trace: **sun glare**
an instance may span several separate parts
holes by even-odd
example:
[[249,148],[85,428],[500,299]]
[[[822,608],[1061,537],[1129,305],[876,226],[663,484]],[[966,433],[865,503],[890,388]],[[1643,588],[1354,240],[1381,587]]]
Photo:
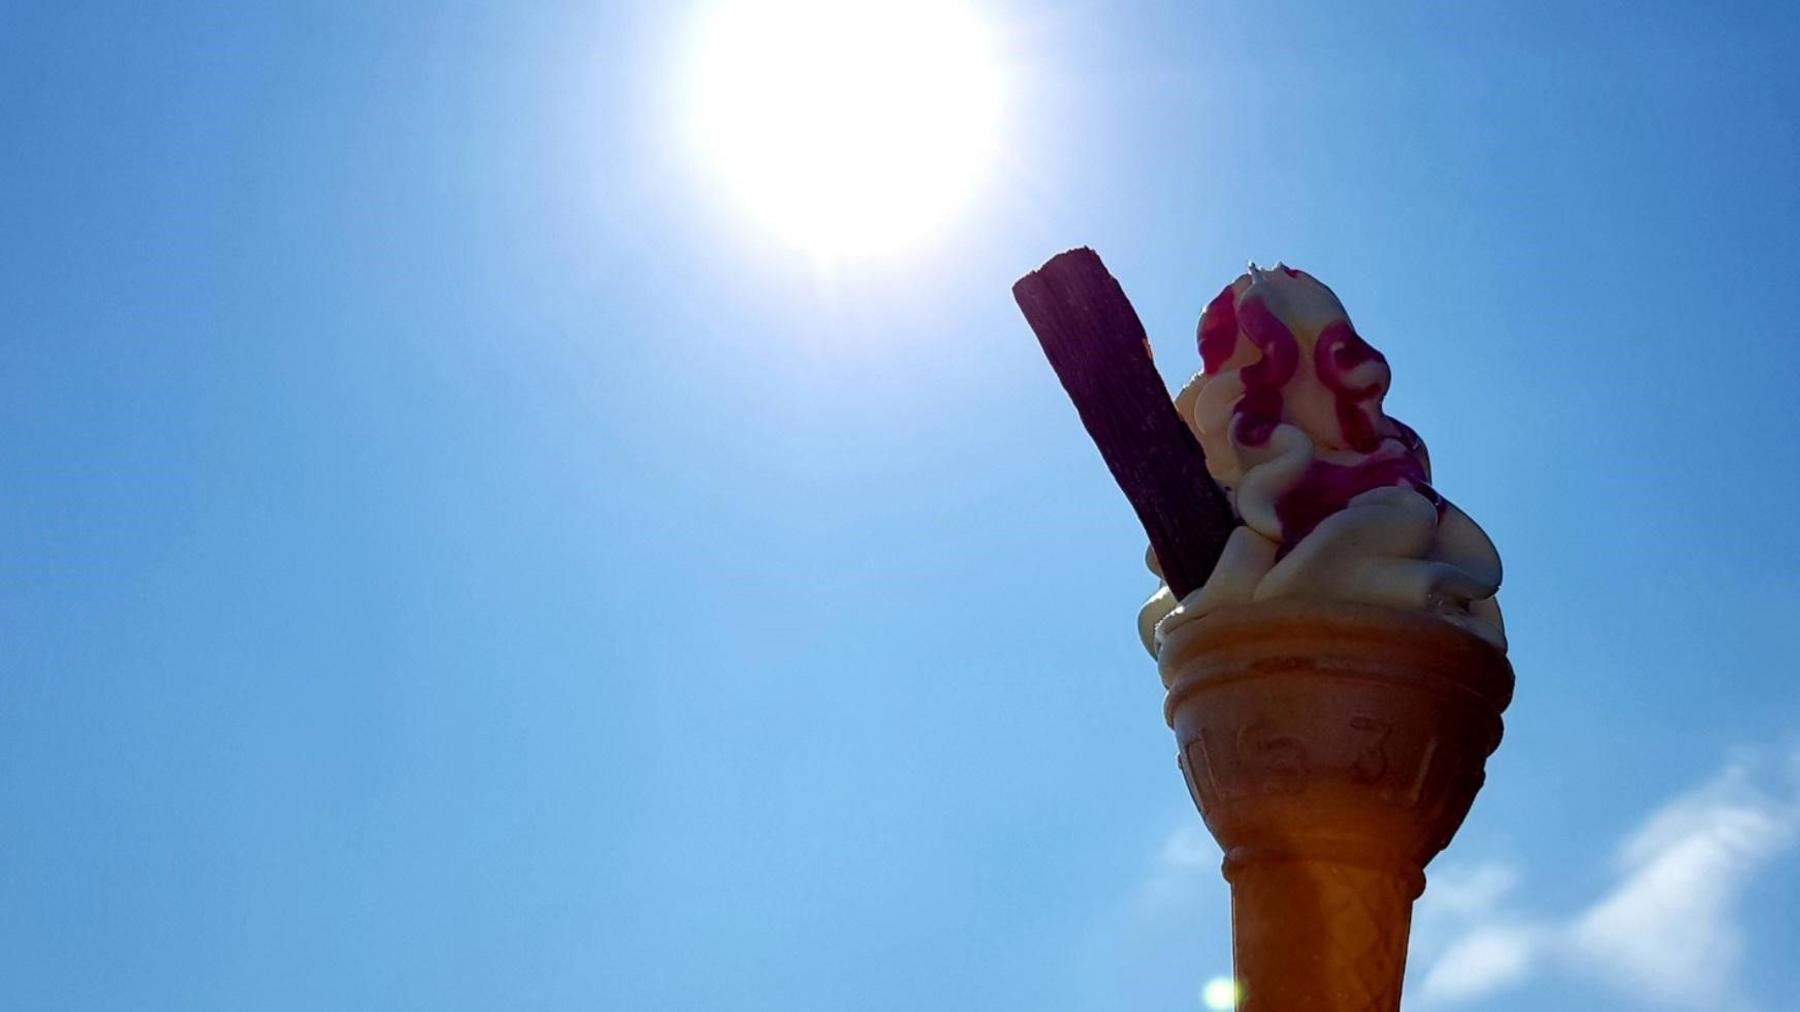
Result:
[[704,8],[691,78],[691,124],[699,154],[730,201],[776,233],[822,257],[887,253],[941,227],[972,195],[989,168],[998,124],[1001,82],[990,39],[970,10],[953,0],[724,0]]

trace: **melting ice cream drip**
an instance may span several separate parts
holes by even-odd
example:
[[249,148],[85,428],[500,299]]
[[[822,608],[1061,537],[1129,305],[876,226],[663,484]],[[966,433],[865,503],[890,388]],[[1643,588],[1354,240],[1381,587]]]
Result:
[[1417,432],[1382,411],[1391,376],[1386,359],[1357,333],[1333,291],[1307,273],[1280,264],[1270,271],[1252,267],[1215,296],[1202,315],[1197,337],[1204,369],[1183,389],[1176,403],[1204,448],[1210,473],[1228,493],[1239,521],[1210,580],[1178,604],[1165,587],[1143,607],[1139,628],[1150,650],[1172,626],[1225,606],[1285,597],[1314,597],[1432,611],[1503,647],[1505,635],[1494,595],[1501,581],[1501,563],[1492,543],[1474,521],[1431,488],[1429,456]]

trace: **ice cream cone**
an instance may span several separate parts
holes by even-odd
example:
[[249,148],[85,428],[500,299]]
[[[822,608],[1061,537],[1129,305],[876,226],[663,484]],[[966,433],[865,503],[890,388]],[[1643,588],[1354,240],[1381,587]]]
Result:
[[1453,838],[1484,781],[1484,763],[1502,738],[1501,714],[1513,695],[1513,673],[1500,649],[1434,615],[1339,602],[1282,600],[1220,610],[1170,628],[1159,652],[1168,719],[1178,741],[1180,766],[1200,813],[1225,852],[1224,873],[1231,886],[1234,958],[1242,1012],[1386,1012],[1399,1009],[1412,905],[1424,888],[1424,866]]

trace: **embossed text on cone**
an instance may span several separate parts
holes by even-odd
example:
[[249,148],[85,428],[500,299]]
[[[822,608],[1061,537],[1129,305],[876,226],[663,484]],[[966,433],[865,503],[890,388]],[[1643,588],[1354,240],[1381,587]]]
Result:
[[1225,852],[1224,871],[1232,890],[1234,959],[1242,1012],[1391,1012],[1399,1007],[1412,905],[1424,887],[1423,868],[1457,832],[1484,780],[1485,761],[1501,741],[1501,714],[1513,695],[1513,670],[1499,649],[1437,616],[1357,604],[1288,600],[1229,608],[1174,626],[1159,651],[1168,719],[1178,741],[1180,766],[1202,816]]

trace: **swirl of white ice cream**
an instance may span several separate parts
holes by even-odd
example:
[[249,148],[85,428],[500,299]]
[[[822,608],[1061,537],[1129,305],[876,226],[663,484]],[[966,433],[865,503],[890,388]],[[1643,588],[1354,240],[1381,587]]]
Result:
[[1385,359],[1357,335],[1334,292],[1306,273],[1280,265],[1271,270],[1252,269],[1223,290],[1203,313],[1198,336],[1204,366],[1175,402],[1205,450],[1209,472],[1228,493],[1240,525],[1232,534],[1218,565],[1206,584],[1177,603],[1165,585],[1140,611],[1140,633],[1151,653],[1172,628],[1220,607],[1286,597],[1314,597],[1431,611],[1504,648],[1504,630],[1495,594],[1502,579],[1501,563],[1493,544],[1473,520],[1431,488],[1429,456],[1416,433],[1381,410],[1391,376]]

